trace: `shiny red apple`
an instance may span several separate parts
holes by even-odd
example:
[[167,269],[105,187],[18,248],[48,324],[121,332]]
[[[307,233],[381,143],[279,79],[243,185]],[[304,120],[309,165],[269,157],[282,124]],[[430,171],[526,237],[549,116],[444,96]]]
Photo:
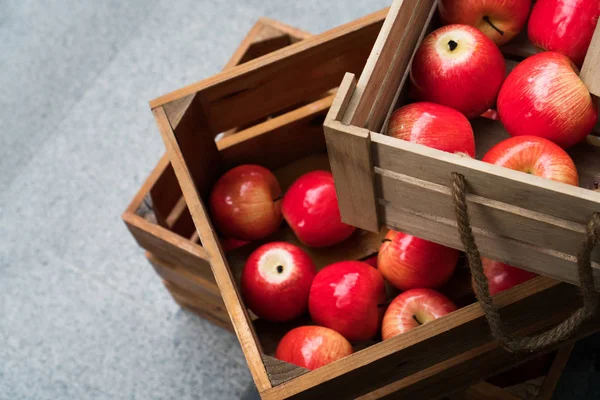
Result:
[[275,354],[275,358],[311,370],[316,369],[345,357],[353,353],[353,349],[351,345],[342,335],[331,329],[319,326],[302,326],[289,331],[281,340],[278,345]]
[[400,232],[390,230],[380,248],[378,259],[378,268],[385,279],[398,289],[403,290],[418,288],[438,288],[448,281],[455,269],[459,256],[459,251],[442,245]]
[[492,260],[486,258],[482,258],[482,261],[484,273],[488,280],[489,295],[494,295],[518,285],[533,278],[538,276],[537,274],[511,266],[501,262]]
[[578,176],[575,164],[568,154],[560,147],[546,139],[533,136],[520,136],[507,139],[497,144],[488,151],[483,158],[482,161],[502,166],[511,169],[524,172],[544,178],[573,185],[578,185]]
[[264,245],[255,250],[248,258],[242,273],[241,284],[242,294],[246,304],[258,317],[275,322],[289,321],[296,318],[307,311],[309,294],[312,282],[317,273],[315,265],[309,256],[300,248],[292,244],[281,242],[273,242]]
[[464,24],[476,27],[492,40],[498,45],[505,44],[514,38],[524,27],[531,8],[531,0],[441,0],[439,4],[439,14],[444,24]]
[[588,90],[577,74],[576,69],[565,55],[554,52],[543,52],[530,57],[518,64],[508,76],[501,89],[498,98],[498,110],[501,120],[511,136],[531,135],[547,138],[565,149],[583,140],[592,130],[597,120],[597,111],[593,100]]
[[219,178],[214,186],[210,196],[210,208],[212,219],[218,230],[226,236],[249,241],[265,238],[277,230],[282,221],[281,204],[280,200],[281,194],[281,189],[275,176],[266,168],[256,165],[242,165],[232,169]]
[[343,241],[353,234],[355,227],[342,223],[332,173],[325,171],[314,171],[306,174],[297,179],[288,190],[283,198],[282,207],[283,216],[300,241],[309,247],[324,247],[333,245]]
[[395,111],[391,116],[388,127],[388,135],[397,138],[452,153],[460,153],[475,157],[475,141],[473,131],[469,122],[463,114],[449,107],[429,102],[417,102],[405,106]]
[[600,1],[596,0],[538,0],[535,4],[531,13],[528,26],[528,35],[531,42],[537,46],[547,51],[556,51],[568,56],[578,67],[582,66],[591,41],[595,28],[600,16]]
[[391,302],[384,316],[382,326],[382,336],[384,340],[388,339],[408,331],[419,326],[430,322],[456,310],[457,308],[449,299],[442,294],[433,289],[412,289],[402,293]]
[[309,306],[310,315],[315,323],[337,331],[350,341],[361,341],[369,339],[376,335],[379,329],[384,308],[380,305],[386,304],[386,298],[383,279],[378,270],[365,263],[357,261],[345,261],[332,264],[319,271],[310,289]]
[[494,42],[477,29],[467,25],[447,25],[433,32],[425,38],[415,54],[410,71],[410,75],[412,87],[411,93],[417,100],[431,102],[447,106],[459,111],[469,118],[474,118],[485,112],[493,106],[505,76],[505,60]]

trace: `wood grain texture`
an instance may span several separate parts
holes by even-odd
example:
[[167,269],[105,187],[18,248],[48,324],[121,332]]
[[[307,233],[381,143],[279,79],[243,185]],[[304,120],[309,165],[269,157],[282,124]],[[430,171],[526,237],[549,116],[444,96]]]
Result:
[[[444,152],[431,148],[375,133],[371,133],[374,165],[383,169],[411,176],[441,185],[450,186],[450,172],[457,172],[464,175],[469,185],[469,193],[510,204],[526,209],[533,210],[552,216],[585,225],[593,213],[598,211],[600,203],[600,193],[572,186],[475,160]],[[498,121],[485,120],[491,135],[494,130],[505,130]],[[415,168],[415,164],[426,167]]]
[[308,372],[309,370],[277,359],[267,355],[263,355],[262,358],[264,364],[268,372],[269,377],[273,386],[276,386],[291,380]]
[[597,25],[583,65],[581,71],[580,76],[590,92],[596,96],[600,96],[600,23],[597,23]]
[[[490,338],[485,319],[478,304],[473,304],[426,325],[372,346],[368,349],[323,367],[269,390],[263,394],[263,399],[298,398],[323,398],[334,394],[337,399],[353,398],[398,381],[420,371],[456,357],[468,355],[478,360],[477,367],[483,368],[490,359],[481,359],[486,353],[476,349],[482,346],[490,346],[489,351],[500,346]],[[494,299],[501,308],[508,330],[512,333],[546,329],[561,320],[577,306],[578,291],[572,286],[540,277],[525,283],[518,288],[500,294]],[[461,361],[456,364],[461,372],[470,376],[471,381],[465,380],[465,386],[481,379],[483,370],[474,369],[475,364],[465,365],[471,369],[460,369],[465,363]],[[448,376],[458,376],[457,371],[451,369],[448,375],[431,379],[441,385],[443,381],[451,382]],[[434,390],[435,386],[430,379],[427,386]],[[489,371],[491,375],[499,370]],[[514,356],[510,354],[511,362]]]
[[207,280],[214,280],[208,259],[210,257],[202,246],[172,232],[165,228],[150,222],[136,215],[124,214],[123,217],[128,228],[140,246],[166,261],[174,264],[188,267]]
[[167,220],[172,211],[182,196],[181,191],[175,177],[174,172],[171,167],[166,154],[161,157],[161,158],[156,166],[151,173],[146,182],[150,183],[148,191],[152,200],[152,210],[156,217],[158,224],[165,227],[169,227]]
[[[480,251],[483,256],[496,260],[500,260],[516,267],[536,272],[546,276],[576,285],[579,284],[575,257],[548,249],[541,248],[518,241],[500,237],[491,232],[474,229],[474,235]],[[432,214],[418,213],[397,209],[389,205],[380,205],[380,216],[387,226],[396,230],[401,231],[458,249],[463,249],[458,233],[455,219],[444,219]],[[600,289],[600,271],[597,263],[593,263],[595,286]]]
[[452,400],[519,400],[523,400],[516,396],[515,396],[499,387],[486,382],[482,381],[468,388],[462,395],[457,397],[453,397]]
[[220,151],[223,163],[226,169],[243,164],[259,164],[273,170],[313,154],[325,151],[325,140],[323,134],[322,123],[334,97],[328,96],[286,113],[222,139],[217,144]]
[[[201,98],[201,105],[205,110],[211,131],[215,133],[259,119],[304,99],[308,100],[337,86],[346,71],[360,73],[385,16],[384,10],[286,47],[275,52],[216,75],[210,78],[167,95],[151,102],[151,107],[154,108],[194,93]],[[187,109],[195,107],[193,101]]]
[[[225,70],[259,57],[311,36],[309,33],[272,19],[263,17],[256,22],[223,68]],[[186,95],[178,98],[174,98],[169,103],[164,104],[164,108],[171,122],[173,127],[177,126],[181,118],[189,106],[196,93],[190,93]],[[226,134],[234,133],[230,131]]]
[[179,143],[163,109],[159,107],[153,110],[157,123],[171,162],[203,245],[210,256],[210,263],[217,283],[222,293],[223,299],[241,345],[257,389],[261,392],[270,388],[271,384],[261,358],[261,350],[247,312],[242,305],[241,299],[234,282],[218,240],[217,235],[211,224],[206,210],[197,187],[198,183],[194,180],[191,169],[188,169],[188,165],[191,161],[183,155],[193,156],[188,152],[183,153]]
[[224,307],[221,295],[215,280],[208,280],[187,267],[174,264],[165,260],[160,259],[159,257],[149,252],[146,252],[146,257],[156,270],[159,275],[165,280],[172,282],[181,288],[193,294],[206,298],[208,302]]
[[548,373],[545,378],[536,398],[536,400],[551,400],[561,375],[569,360],[575,343],[569,343],[559,349]]
[[285,24],[280,21],[276,20],[266,17],[260,17],[259,22],[266,26],[269,26],[281,32],[286,33],[290,36],[292,43],[314,36],[311,33],[293,26]]
[[[489,232],[501,237],[506,237],[544,248],[550,248],[575,257],[585,235],[585,229],[583,225],[548,216],[537,212],[517,207],[485,197],[468,194],[467,201],[472,228]],[[376,168],[376,191],[380,199],[398,209],[404,209],[418,213],[431,213],[441,218],[451,220],[455,218],[452,190],[446,186],[436,184],[401,174],[394,173]],[[600,248],[593,253],[593,261],[600,262]]]
[[336,190],[342,221],[355,227],[373,232],[378,232],[380,228],[379,218],[377,214],[376,201],[374,190],[374,177],[372,165],[369,132],[365,130],[360,131],[356,129],[350,132],[345,132],[338,127],[342,124],[334,120],[330,125],[325,126],[326,140],[330,162],[334,176]]
[[354,97],[349,107],[347,118],[351,118],[352,125],[375,131],[380,131],[391,104],[395,103],[403,74],[396,72],[407,70],[417,46],[424,36],[430,21],[435,11],[436,0],[403,0],[394,2],[373,48],[364,72],[360,77]]
[[373,174],[368,133],[364,131],[357,132],[351,131],[339,121],[346,112],[352,98],[356,85],[355,74],[348,73],[344,77],[337,94],[324,123],[324,131],[331,168],[333,174],[342,221],[356,227],[378,233],[380,226],[375,200]]
[[163,283],[176,303],[180,306],[192,312],[214,324],[232,332],[234,331],[228,315],[224,308],[218,307],[205,303],[204,299],[201,297],[188,292],[169,281],[163,280]]

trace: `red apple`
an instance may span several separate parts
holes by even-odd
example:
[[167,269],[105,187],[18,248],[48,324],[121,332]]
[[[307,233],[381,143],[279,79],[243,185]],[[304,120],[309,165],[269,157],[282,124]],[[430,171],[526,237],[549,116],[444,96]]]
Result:
[[448,281],[455,269],[459,256],[459,251],[442,245],[400,232],[390,230],[380,248],[378,259],[378,268],[385,279],[398,289],[403,290],[418,288],[438,288]]
[[278,345],[275,354],[275,358],[311,370],[319,368],[325,365],[347,356],[353,353],[353,349],[351,345],[342,335],[331,329],[319,326],[302,326],[289,331],[281,340]]
[[279,322],[292,320],[305,313],[308,307],[308,298],[312,282],[316,274],[316,268],[310,257],[300,248],[291,244],[282,242],[273,242],[264,245],[255,250],[248,258],[242,273],[241,286],[242,292],[246,305],[259,317],[270,321]]
[[408,331],[419,326],[430,322],[456,310],[457,308],[449,299],[442,294],[433,289],[412,289],[405,292],[396,297],[390,304],[384,316],[382,326],[382,336],[384,340],[388,339]]
[[476,27],[492,40],[498,45],[502,45],[513,39],[523,28],[527,20],[531,6],[531,0],[441,0],[439,4],[439,14],[444,24],[464,24]]
[[590,44],[595,28],[600,16],[600,1],[596,0],[538,0],[533,7],[528,26],[528,36],[532,43],[545,50],[559,52],[569,57],[577,66],[581,67]]
[[354,233],[355,227],[342,223],[332,173],[325,171],[313,171],[302,176],[293,183],[284,196],[282,206],[283,216],[301,242],[308,246],[315,247],[324,247],[336,244],[345,240]]
[[592,97],[585,85],[578,76],[576,69],[566,56],[555,52],[545,52],[531,56],[516,66],[506,79],[500,91],[498,99],[498,110],[501,120],[511,136],[531,135],[547,138],[565,149],[583,140],[592,130],[597,120],[597,112]]
[[374,255],[362,261],[365,262],[367,264],[371,265],[372,267],[377,268],[377,261],[378,255]]
[[309,303],[309,311],[314,322],[337,331],[350,341],[362,341],[372,338],[379,330],[383,309],[380,305],[387,303],[384,287],[384,282],[378,270],[365,263],[357,261],[343,261],[328,266],[320,271],[315,278],[310,290]]
[[484,273],[488,280],[489,295],[494,295],[518,285],[535,277],[538,276],[537,274],[508,265],[504,263],[492,260],[486,258],[482,258],[482,261]]
[[210,207],[212,219],[218,230],[226,236],[249,241],[265,238],[277,230],[282,220],[280,196],[281,196],[281,189],[275,176],[266,168],[256,165],[242,165],[232,169],[219,178],[214,187],[210,196]]
[[232,251],[249,243],[251,242],[247,241],[246,241],[233,238],[222,238],[221,241],[221,246],[224,252],[227,252]]
[[447,25],[433,32],[425,38],[415,54],[410,73],[412,88],[411,94],[419,101],[426,101],[444,105],[455,109],[464,114],[467,118],[475,118],[491,108],[495,101],[505,76],[505,61],[495,43],[476,28],[466,25]]
[[403,107],[395,111],[390,118],[388,129],[388,135],[404,140],[452,153],[460,153],[475,157],[475,141],[473,131],[469,122],[463,114],[449,107],[427,102],[417,102]]
[[532,136],[520,136],[507,139],[497,144],[488,151],[483,158],[482,161],[502,166],[511,169],[524,172],[544,178],[573,185],[578,185],[578,174],[574,163],[570,157],[562,148],[546,139]]

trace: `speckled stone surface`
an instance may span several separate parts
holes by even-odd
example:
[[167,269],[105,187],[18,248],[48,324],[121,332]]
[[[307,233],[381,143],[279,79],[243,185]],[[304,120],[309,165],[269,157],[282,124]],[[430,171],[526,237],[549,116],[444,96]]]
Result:
[[120,215],[164,150],[147,104],[150,99],[218,72],[258,17],[265,15],[316,33],[385,7],[391,0],[325,2],[316,0],[289,2],[277,0],[181,0],[78,1],[74,0],[0,0],[0,209],[0,399],[235,399],[247,393],[252,381],[235,336],[176,307],[120,220]]

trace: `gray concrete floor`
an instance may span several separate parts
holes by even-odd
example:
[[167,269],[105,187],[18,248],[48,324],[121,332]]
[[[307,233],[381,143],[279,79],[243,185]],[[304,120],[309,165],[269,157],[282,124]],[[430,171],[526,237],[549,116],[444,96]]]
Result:
[[0,239],[0,399],[229,399],[239,397],[252,381],[237,341],[231,334],[177,308],[121,222],[120,215],[164,150],[146,101],[218,72],[258,17],[265,15],[316,33],[385,7],[391,0],[346,1],[214,0],[0,0]]

